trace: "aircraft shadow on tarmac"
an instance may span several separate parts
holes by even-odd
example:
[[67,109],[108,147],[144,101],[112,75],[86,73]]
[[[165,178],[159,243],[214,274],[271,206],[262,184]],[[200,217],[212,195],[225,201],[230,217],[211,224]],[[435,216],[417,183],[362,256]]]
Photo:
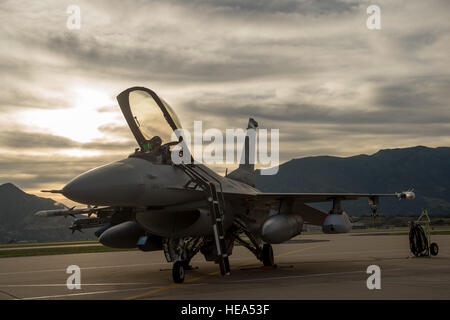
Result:
[[390,233],[365,233],[361,234],[353,234],[350,236],[388,236],[392,234]]
[[321,240],[305,239],[292,239],[294,240],[289,240],[284,243],[311,243],[324,242],[328,242],[331,240]]

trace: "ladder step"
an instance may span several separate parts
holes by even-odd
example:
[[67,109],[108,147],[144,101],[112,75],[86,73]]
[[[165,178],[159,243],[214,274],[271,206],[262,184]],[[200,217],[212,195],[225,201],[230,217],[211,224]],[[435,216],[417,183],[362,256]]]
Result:
[[194,190],[198,185],[206,194],[207,200],[210,204],[210,210],[213,226],[213,231],[217,252],[217,256],[219,259],[220,270],[222,275],[230,275],[230,268],[227,251],[227,246],[223,224],[224,207],[225,203],[223,192],[220,199],[216,186],[208,177],[209,176],[217,182],[222,191],[221,182],[201,167],[197,167],[194,165],[180,164],[179,166],[189,177],[193,181],[187,183],[185,187],[188,187],[191,183],[194,184]]

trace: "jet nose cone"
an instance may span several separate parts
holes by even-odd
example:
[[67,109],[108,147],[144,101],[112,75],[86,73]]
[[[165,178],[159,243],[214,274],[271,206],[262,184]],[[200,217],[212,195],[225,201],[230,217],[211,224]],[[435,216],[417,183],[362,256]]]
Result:
[[108,164],[88,171],[78,176],[72,180],[63,188],[62,193],[67,198],[80,203],[95,205],[132,205],[134,201],[142,195],[145,187],[143,183],[142,177],[137,169],[120,161],[114,163]]

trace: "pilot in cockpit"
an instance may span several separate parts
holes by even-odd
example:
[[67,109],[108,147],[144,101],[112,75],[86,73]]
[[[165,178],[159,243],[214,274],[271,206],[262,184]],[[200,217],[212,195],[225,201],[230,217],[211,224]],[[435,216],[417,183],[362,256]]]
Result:
[[149,140],[146,140],[144,144],[142,146],[143,152],[158,152],[160,148],[162,143],[162,139],[158,136],[155,136]]
[[170,163],[170,154],[169,147],[167,144],[163,146],[162,145],[162,140],[159,136],[155,136],[149,140],[146,140],[142,147],[141,151],[145,153],[151,154],[156,158],[158,163],[161,163],[166,164]]

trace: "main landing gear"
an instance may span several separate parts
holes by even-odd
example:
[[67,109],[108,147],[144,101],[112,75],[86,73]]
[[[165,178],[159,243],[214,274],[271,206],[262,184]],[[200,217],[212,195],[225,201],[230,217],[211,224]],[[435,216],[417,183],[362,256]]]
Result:
[[[271,244],[266,243],[262,245],[261,239],[255,237],[252,233],[248,231],[244,223],[239,219],[235,219],[234,229],[231,233],[235,240],[236,241],[245,247],[254,254],[257,259],[263,262],[264,267],[275,267],[273,251]],[[244,234],[248,239],[243,238],[240,234]]]
[[273,250],[271,244],[264,244],[262,250],[262,255],[261,259],[264,265],[264,266],[269,267],[269,266],[271,267],[275,266],[274,259]]
[[[191,270],[190,261],[195,254],[200,251],[200,248],[211,241],[201,237],[199,238],[187,238],[179,239],[167,238],[163,239],[163,248],[167,262],[174,262],[172,268],[172,278],[175,283],[183,283],[184,281],[186,270]],[[263,244],[261,240],[253,235],[239,219],[236,219],[234,227],[230,231],[230,240],[232,245],[235,240],[253,253],[257,259],[261,261],[265,267],[275,267],[274,255],[272,245],[268,243]],[[242,237],[243,233],[246,237]],[[202,252],[206,257],[206,253]]]

